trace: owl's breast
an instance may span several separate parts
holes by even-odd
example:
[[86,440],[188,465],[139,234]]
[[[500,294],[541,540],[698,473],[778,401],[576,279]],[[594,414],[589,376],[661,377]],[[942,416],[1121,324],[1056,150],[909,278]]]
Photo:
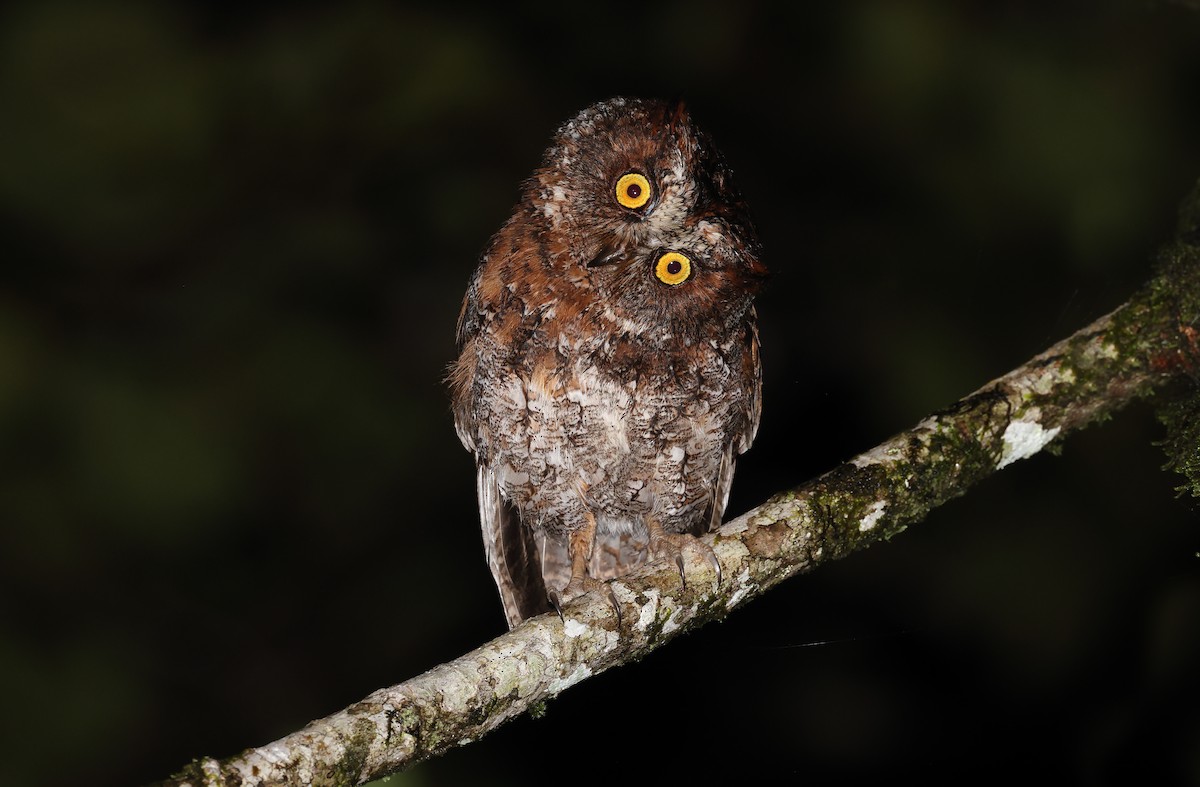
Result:
[[554,530],[574,528],[588,510],[595,514],[602,530],[621,532],[640,529],[643,516],[653,513],[673,531],[687,530],[706,516],[720,468],[741,425],[736,414],[746,409],[737,371],[715,347],[674,355],[648,352],[635,343],[607,338],[597,342],[560,340],[537,348],[529,347],[519,363],[493,365],[484,373],[489,379],[478,390],[478,411],[485,421],[487,462],[494,469],[503,495],[518,506],[525,520]]

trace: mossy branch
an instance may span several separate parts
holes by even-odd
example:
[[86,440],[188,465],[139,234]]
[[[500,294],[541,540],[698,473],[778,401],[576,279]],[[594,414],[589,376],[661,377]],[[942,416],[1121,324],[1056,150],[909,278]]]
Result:
[[618,618],[608,600],[593,592],[566,607],[563,621],[553,614],[535,618],[473,651],[403,683],[377,691],[356,704],[277,741],[221,761],[205,757],[162,785],[351,785],[376,779],[481,737],[518,714],[540,711],[544,703],[578,682],[617,665],[636,661],[685,631],[720,618],[789,577],[892,536],[994,472],[1036,452],[1179,377],[1196,377],[1200,362],[1200,190],[1185,205],[1179,239],[1161,253],[1160,273],[1125,305],[939,413],[810,482],[775,496],[708,537],[724,571],[720,588],[714,588],[715,574],[705,561],[692,555],[687,567],[688,585],[683,587],[674,566],[653,565],[611,584],[621,613]]

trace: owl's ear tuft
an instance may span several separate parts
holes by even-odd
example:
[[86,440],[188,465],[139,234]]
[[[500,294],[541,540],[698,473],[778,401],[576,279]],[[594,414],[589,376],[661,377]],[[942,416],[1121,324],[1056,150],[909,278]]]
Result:
[[680,98],[675,101],[674,106],[669,112],[668,123],[672,131],[678,132],[687,121],[688,114],[685,100]]
[[761,261],[756,251],[752,250],[744,256],[744,274],[753,281],[757,281],[761,282],[769,277],[769,272],[766,266]]

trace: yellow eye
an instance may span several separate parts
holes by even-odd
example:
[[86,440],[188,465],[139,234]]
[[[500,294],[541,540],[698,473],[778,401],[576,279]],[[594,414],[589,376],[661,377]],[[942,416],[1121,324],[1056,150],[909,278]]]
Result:
[[651,188],[648,179],[643,175],[637,172],[630,172],[623,175],[618,179],[615,189],[615,195],[618,203],[627,208],[634,209],[639,209],[643,207],[649,202],[651,195]]
[[691,264],[689,258],[680,252],[670,251],[662,254],[658,259],[655,265],[655,274],[660,281],[671,286],[682,284],[691,276]]

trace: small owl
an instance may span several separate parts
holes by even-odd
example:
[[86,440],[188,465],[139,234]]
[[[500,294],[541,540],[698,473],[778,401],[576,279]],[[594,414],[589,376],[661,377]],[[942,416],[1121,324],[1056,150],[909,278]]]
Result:
[[478,496],[485,552],[511,626],[551,609],[653,557],[674,558],[683,577],[682,549],[698,546],[721,575],[713,552],[694,538],[719,526],[728,498],[736,457],[749,448],[759,424],[761,373],[753,298],[766,275],[754,229],[722,157],[680,104],[618,97],[589,107],[559,128],[539,168],[526,183],[512,215],[490,242],[469,284],[456,331],[460,353],[450,372],[456,430],[476,459]]

